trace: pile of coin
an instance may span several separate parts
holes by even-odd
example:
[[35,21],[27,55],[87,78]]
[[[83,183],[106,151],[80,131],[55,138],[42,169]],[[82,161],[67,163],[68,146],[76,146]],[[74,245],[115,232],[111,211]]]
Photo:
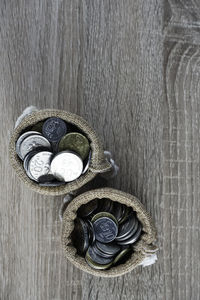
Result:
[[23,162],[24,168],[29,178],[43,186],[55,186],[76,180],[78,178],[88,170],[91,157],[90,143],[86,136],[76,127],[57,117],[52,117],[47,119],[43,122],[39,122],[33,126],[30,130],[22,133],[16,143],[16,151],[19,157]]
[[86,204],[82,205],[77,212],[77,217],[74,222],[74,228],[71,236],[72,242],[77,251],[77,254],[83,256],[88,264],[94,269],[103,270],[110,268],[112,266],[123,263],[128,259],[133,251],[132,245],[140,238],[142,231],[142,224],[141,224],[132,208],[118,202],[113,201],[104,197],[103,199],[95,199]]

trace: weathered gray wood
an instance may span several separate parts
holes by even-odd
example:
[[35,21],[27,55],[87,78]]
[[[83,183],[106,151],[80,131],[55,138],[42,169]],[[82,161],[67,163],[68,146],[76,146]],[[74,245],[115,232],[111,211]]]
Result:
[[[60,299],[196,299],[200,298],[199,243],[199,124],[199,59],[200,55],[199,42],[200,7],[197,1],[119,0],[100,1],[76,0],[72,1],[56,0],[15,1],[8,0],[0,2],[0,98],[1,126],[0,185],[1,190],[0,207],[0,223],[1,227],[0,244],[0,299]],[[32,104],[42,108],[54,107],[72,111],[85,117],[101,136],[106,148],[111,150],[120,167],[120,173],[109,185],[134,194],[142,201],[154,218],[158,229],[159,261],[153,266],[144,269],[139,268],[122,277],[111,279],[96,278],[80,271],[64,260],[60,245],[60,227],[58,211],[62,199],[42,196],[28,190],[16,177],[8,162],[8,140],[17,117],[26,106]]]

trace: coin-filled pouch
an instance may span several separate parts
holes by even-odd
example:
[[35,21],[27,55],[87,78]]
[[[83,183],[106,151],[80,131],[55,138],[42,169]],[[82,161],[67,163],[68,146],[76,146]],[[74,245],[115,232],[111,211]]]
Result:
[[31,189],[42,194],[51,195],[62,195],[74,191],[78,189],[90,181],[98,174],[110,174],[116,168],[110,156],[109,152],[104,153],[102,144],[99,138],[91,126],[81,117],[73,113],[55,109],[49,109],[39,110],[33,107],[28,107],[18,119],[14,130],[10,139],[9,150],[10,161],[19,178]]
[[138,266],[147,266],[154,263],[157,259],[156,251],[159,249],[153,244],[156,239],[156,230],[152,219],[141,202],[136,197],[118,190],[109,188],[101,188],[86,192],[75,197],[71,194],[67,194],[60,211],[60,218],[62,222],[62,228],[61,239],[65,257],[77,267],[80,269],[96,276],[109,277],[114,277],[119,276],[131,271]]

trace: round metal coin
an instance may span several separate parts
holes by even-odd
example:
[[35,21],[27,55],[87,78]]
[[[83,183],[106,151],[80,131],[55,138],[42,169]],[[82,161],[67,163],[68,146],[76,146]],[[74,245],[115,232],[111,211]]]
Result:
[[79,154],[79,155],[82,159],[83,160],[88,156],[90,148],[89,142],[87,138],[83,135],[79,133],[75,132],[71,132],[62,137],[59,144],[59,151],[68,150],[74,151],[75,153]]
[[56,180],[52,182],[39,183],[40,186],[44,186],[53,187],[60,186],[65,184],[65,182],[56,181]]
[[89,154],[88,159],[86,163],[84,161],[84,165],[83,169],[82,174],[85,174],[89,168],[90,163],[91,159],[92,152],[90,150]]
[[93,228],[94,226],[95,236],[96,240],[97,240],[104,243],[109,243],[115,239],[117,235],[118,231],[118,227],[115,221],[112,220],[114,219],[107,217],[103,217],[99,218],[93,222]]
[[38,178],[38,182],[43,183],[49,183],[55,181],[55,177],[50,173],[42,175]]
[[43,151],[39,152],[32,157],[29,162],[28,169],[31,175],[34,179],[36,181],[43,175],[45,175],[49,173],[50,169],[50,162],[53,155],[51,152],[47,151]]
[[20,136],[17,141],[16,144],[16,151],[18,155],[22,160],[23,158],[20,152],[20,147],[23,140],[27,137],[31,135],[37,135],[35,134],[40,135],[41,135],[39,132],[35,131],[30,131],[26,132],[21,135]]
[[63,181],[68,182],[72,181],[76,179],[82,174],[83,166],[83,162],[81,158],[76,154],[72,152],[68,151],[65,151],[58,153],[53,159],[51,163],[51,171],[54,176],[59,180]]
[[71,236],[73,244],[77,250],[77,253],[81,255],[85,253],[87,250],[89,246],[89,237],[88,228],[86,224],[82,219],[78,218],[76,218],[74,222],[74,229]]
[[141,234],[142,228],[141,224],[139,222],[139,225],[137,231],[130,237],[125,240],[124,240],[120,242],[117,243],[120,245],[129,245],[135,243],[139,238]]
[[126,248],[122,250],[115,258],[113,262],[113,264],[121,263],[125,261],[129,256],[131,252],[131,248]]
[[94,245],[92,246],[95,253],[100,256],[106,258],[113,258],[114,255],[112,254],[108,254],[103,252],[97,248],[96,244],[92,244]]
[[93,200],[88,203],[83,205],[79,208],[77,213],[78,213],[79,216],[85,218],[85,217],[89,217],[91,214],[95,212],[98,207],[98,199],[95,199]]
[[46,138],[39,134],[33,134],[35,135],[31,135],[25,138],[20,145],[20,150],[19,148],[20,155],[22,158],[23,160],[27,154],[31,151],[36,149],[40,147],[44,147],[50,149],[51,149],[51,146],[49,142]]
[[43,135],[51,142],[59,142],[61,138],[65,135],[67,131],[67,127],[65,122],[61,119],[56,117],[53,117],[49,118],[44,122],[42,130]]
[[89,246],[88,251],[87,249],[87,254],[91,259],[93,261],[96,263],[101,265],[105,265],[111,263],[113,261],[113,257],[106,257],[108,258],[99,255],[94,251],[94,247],[93,246]]
[[91,221],[92,223],[98,219],[102,217],[107,217],[111,219],[118,225],[118,223],[116,219],[111,213],[107,212],[100,212],[96,214],[92,217]]
[[113,209],[112,207],[111,213],[114,215],[118,222],[122,219],[122,205],[118,202],[114,202],[113,205]]
[[119,241],[125,239],[133,229],[135,225],[136,219],[135,214],[133,213],[131,213],[128,218],[125,222],[119,225],[118,236],[117,234],[116,241]]
[[111,267],[112,266],[112,262],[108,264],[104,265],[98,264],[93,261],[92,260],[88,254],[86,253],[85,259],[88,265],[94,269],[101,270],[105,270]]
[[95,244],[98,249],[102,252],[109,255],[115,255],[120,251],[121,247],[113,242],[111,243],[109,243],[105,244],[98,241],[96,241]]

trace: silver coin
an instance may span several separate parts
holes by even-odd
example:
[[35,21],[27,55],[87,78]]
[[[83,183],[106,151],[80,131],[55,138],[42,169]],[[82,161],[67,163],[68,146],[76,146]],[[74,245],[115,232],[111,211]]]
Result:
[[36,154],[30,159],[28,167],[28,170],[35,181],[39,181],[37,180],[43,175],[45,175],[49,173],[50,169],[50,165],[51,159],[53,155],[51,152],[47,151],[41,151]]
[[58,153],[53,159],[51,163],[51,171],[54,176],[59,180],[67,182],[70,182],[76,179],[82,174],[83,166],[83,162],[81,158],[76,154],[70,151],[65,151]]
[[91,159],[91,155],[92,153],[90,150],[87,162],[84,168],[83,169],[82,174],[85,174],[89,167]]
[[120,241],[126,238],[126,236],[128,236],[130,232],[132,232],[133,229],[135,225],[136,219],[135,215],[133,214],[135,213],[131,213],[128,218],[124,223],[120,224],[118,230],[118,234],[116,238],[116,241]]
[[124,241],[125,240],[129,239],[131,237],[137,232],[139,225],[138,219],[135,219],[135,224],[132,229],[133,230],[131,230],[126,234],[127,235],[122,238],[119,238],[118,241],[120,243]]
[[20,156],[21,156],[23,160],[27,154],[31,151],[36,149],[40,147],[44,147],[50,149],[51,149],[51,145],[49,141],[44,137],[43,136],[38,134],[34,134],[27,137],[23,140],[20,146],[19,153],[20,151]]
[[95,244],[96,247],[102,252],[108,255],[113,256],[117,254],[121,249],[121,247],[114,242],[105,244],[98,241],[96,241]]
[[21,159],[23,159],[20,152],[20,148],[22,141],[26,138],[31,135],[41,135],[41,133],[34,131],[30,131],[26,132],[21,135],[20,136],[17,141],[16,144],[16,151],[18,155]]
[[34,180],[34,179],[31,175],[28,168],[29,162],[32,156],[36,154],[37,154],[37,150],[36,152],[35,150],[30,152],[25,156],[24,160],[23,165],[27,175],[30,179]]
[[142,228],[141,224],[139,222],[139,225],[137,231],[130,237],[123,241],[117,243],[120,245],[129,245],[135,243],[137,241],[141,234]]

